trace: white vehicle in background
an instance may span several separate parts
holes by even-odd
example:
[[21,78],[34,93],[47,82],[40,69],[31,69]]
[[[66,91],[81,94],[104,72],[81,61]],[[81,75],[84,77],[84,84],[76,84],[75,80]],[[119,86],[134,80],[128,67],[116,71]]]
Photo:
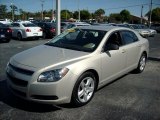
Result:
[[130,28],[134,29],[136,31],[143,37],[149,37],[150,35],[150,34],[149,30],[144,29],[142,28],[137,24],[129,24]]
[[22,22],[15,22],[11,24],[11,27],[13,31],[12,33],[12,37],[18,38],[18,40],[22,40],[26,38],[32,38],[39,39],[41,36],[42,38],[43,32],[42,28],[41,28],[34,24],[30,22],[24,21],[20,21]]
[[10,24],[13,22],[9,19],[0,19],[0,23],[9,25]]
[[148,26],[144,25],[138,25],[143,29],[148,30],[150,33],[150,35],[148,35],[154,37],[157,33],[157,31],[153,29],[150,29]]

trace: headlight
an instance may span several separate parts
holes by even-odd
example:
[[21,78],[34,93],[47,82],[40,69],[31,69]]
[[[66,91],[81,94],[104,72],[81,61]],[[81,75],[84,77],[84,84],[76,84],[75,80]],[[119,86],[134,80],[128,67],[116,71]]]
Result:
[[44,72],[40,74],[37,81],[40,82],[54,82],[60,80],[62,78],[68,73],[69,69],[67,68],[61,68],[63,69],[58,69]]

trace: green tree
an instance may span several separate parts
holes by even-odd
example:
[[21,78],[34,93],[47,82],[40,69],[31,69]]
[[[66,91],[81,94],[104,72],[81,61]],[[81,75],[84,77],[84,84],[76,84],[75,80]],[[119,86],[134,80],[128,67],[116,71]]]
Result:
[[117,22],[121,21],[121,15],[118,13],[114,13],[110,14],[109,18],[109,22]]
[[6,18],[7,14],[7,6],[5,5],[0,5],[0,17],[1,19]]
[[23,9],[19,9],[20,18],[21,20],[25,20],[25,11]]
[[99,9],[95,11],[95,15],[99,17],[102,17],[105,13],[106,12],[102,9]]
[[68,20],[71,16],[71,12],[68,10],[62,10],[61,13],[61,19],[66,20]]
[[160,22],[160,8],[155,8],[154,10],[153,8],[152,15],[152,20],[155,21]]
[[[152,17],[152,22],[160,22],[160,8],[158,7],[152,10],[152,14],[151,19]],[[147,12],[146,17],[147,15],[149,20],[150,18],[150,12],[151,11]]]
[[131,17],[130,12],[129,11],[124,9],[124,11],[123,9],[120,13],[121,17],[121,21],[122,23],[125,22],[129,22]]
[[13,16],[12,20],[14,20],[15,11],[18,11],[18,7],[12,4],[11,6],[10,4],[10,7],[12,11]]
[[91,15],[88,10],[82,10],[80,11],[81,15],[81,19],[84,20],[88,20],[89,19]]
[[73,14],[73,18],[76,19],[78,19],[78,16],[79,12],[77,11],[76,10]]
[[103,22],[105,20],[103,20],[105,12],[103,9],[100,9],[96,10],[94,14],[95,14],[95,18],[99,21],[97,22]]

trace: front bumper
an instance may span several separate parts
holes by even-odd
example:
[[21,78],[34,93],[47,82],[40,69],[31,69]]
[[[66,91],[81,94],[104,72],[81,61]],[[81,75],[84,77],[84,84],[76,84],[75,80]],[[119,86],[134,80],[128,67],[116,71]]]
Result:
[[70,102],[72,93],[73,87],[75,83],[75,78],[78,77],[73,74],[68,72],[66,76],[60,80],[56,82],[37,82],[37,72],[34,72],[33,75],[26,75],[18,72],[13,69],[9,66],[7,66],[6,75],[7,73],[7,84],[9,88],[15,95],[19,97],[27,100],[32,101],[48,104],[57,104],[68,103]]

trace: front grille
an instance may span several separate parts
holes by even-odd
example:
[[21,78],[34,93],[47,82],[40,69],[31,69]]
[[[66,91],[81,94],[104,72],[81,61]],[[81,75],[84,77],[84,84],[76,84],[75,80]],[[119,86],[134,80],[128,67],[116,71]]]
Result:
[[13,92],[14,93],[19,96],[24,97],[26,97],[26,93],[22,92],[11,87],[10,88]]
[[10,64],[9,63],[9,67],[10,67],[17,72],[20,73],[27,75],[31,75],[35,72],[33,71],[24,69],[16,67]]
[[57,96],[53,96],[41,95],[34,95],[30,96],[34,99],[45,100],[57,100],[59,98]]
[[28,82],[17,78],[13,77],[11,75],[10,76],[8,72],[7,75],[8,77],[12,82],[13,83],[18,86],[25,87],[28,85]]

